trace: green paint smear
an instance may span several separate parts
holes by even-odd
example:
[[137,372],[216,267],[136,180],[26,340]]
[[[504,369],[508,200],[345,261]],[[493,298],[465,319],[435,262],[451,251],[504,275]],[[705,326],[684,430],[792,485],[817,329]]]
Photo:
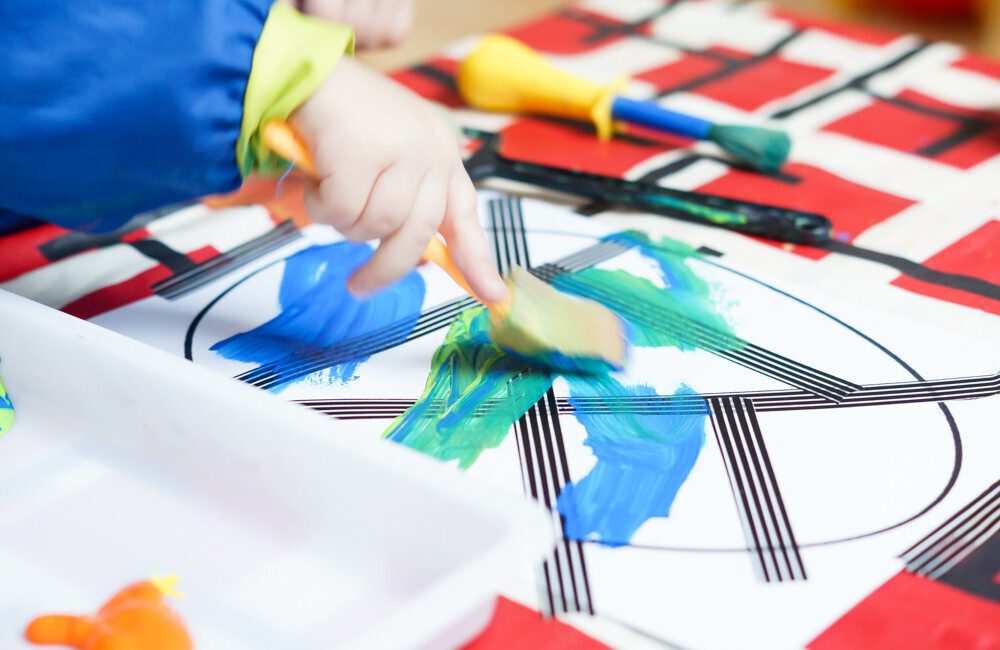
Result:
[[687,263],[687,259],[700,257],[700,253],[685,244],[664,238],[654,242],[641,232],[628,231],[605,238],[634,246],[640,254],[654,262],[666,289],[645,278],[635,276],[626,271],[591,268],[556,277],[552,284],[561,290],[603,303],[630,324],[629,338],[633,345],[640,347],[672,347],[685,351],[697,349],[718,350],[741,350],[747,343],[735,335],[730,323],[720,310],[719,299],[713,295],[713,285],[697,274]]
[[546,393],[552,382],[552,375],[534,368],[508,354],[492,342],[489,336],[490,320],[485,308],[477,308],[462,313],[449,329],[444,342],[435,353],[424,391],[415,404],[389,426],[383,436],[444,461],[458,460],[458,466],[464,469],[472,465],[483,451],[500,445],[514,422]]
[[642,197],[647,201],[670,207],[677,208],[686,213],[700,216],[712,223],[723,225],[743,225],[749,221],[745,215],[729,210],[720,209],[668,196],[651,193],[643,193]]
[[14,421],[14,408],[1,379],[0,382],[0,436],[4,435],[12,428]]
[[[491,341],[489,318],[484,308],[464,312],[451,327],[441,347],[436,351],[423,394],[415,404],[389,426],[384,436],[444,461],[456,460],[462,469],[471,466],[483,451],[499,446],[513,425],[550,388],[553,376],[509,355]],[[741,349],[744,345],[721,312],[718,297],[714,297],[711,284],[696,274],[686,261],[701,256],[696,250],[680,242],[664,238],[654,242],[641,232],[627,231],[604,238],[636,249],[655,264],[666,289],[625,271],[591,268],[557,277],[553,283],[558,289],[603,303],[628,322],[631,344],[640,347],[672,347],[686,351],[697,349]],[[589,378],[599,387],[604,376]],[[588,382],[585,375],[573,381]]]

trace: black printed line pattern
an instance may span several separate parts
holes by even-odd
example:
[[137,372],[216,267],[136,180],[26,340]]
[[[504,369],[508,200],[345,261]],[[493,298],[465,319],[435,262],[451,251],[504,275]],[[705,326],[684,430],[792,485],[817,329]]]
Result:
[[[861,386],[798,362],[698,321],[667,307],[632,302],[615,293],[582,278],[567,276],[559,281],[560,288],[581,296],[599,301],[634,323],[675,336],[692,346],[702,349],[742,366],[835,403],[841,402]],[[556,264],[547,264],[533,271],[536,276],[548,282],[571,271]]]
[[[837,404],[800,390],[708,394],[704,396],[664,396],[576,399],[589,413],[670,414],[704,414],[709,413],[757,577],[766,582],[805,581],[807,575],[758,421],[756,413],[869,406],[887,406],[985,398],[1000,395],[1000,373],[986,376],[867,385]],[[567,398],[555,398],[551,390],[539,404],[516,424],[515,431],[526,494],[551,506],[570,476],[557,415],[576,412]],[[948,581],[951,571],[977,549],[996,541],[1000,518],[1000,491],[998,484],[903,555],[912,571],[925,571]],[[340,419],[392,419],[414,404],[414,399],[329,400],[299,400],[300,404]],[[578,584],[588,585],[581,544],[565,541],[564,554],[557,564],[552,556],[545,564],[543,602],[555,609],[565,591],[553,591],[553,576],[567,578],[561,570],[564,563],[572,566],[574,550],[579,556]],[[575,592],[577,611],[593,611]],[[544,457],[553,449],[557,451],[546,466]],[[489,401],[479,407],[484,413],[493,407]],[[431,404],[427,416],[439,412]],[[976,584],[980,591],[995,588]]]
[[[625,413],[647,415],[682,414],[704,414],[704,400],[733,398],[751,400],[756,412],[769,412],[925,403],[984,398],[1000,394],[1000,373],[993,375],[953,379],[905,382],[864,386],[842,402],[833,403],[803,391],[768,391],[737,393],[718,393],[701,396],[640,396],[616,398],[578,398],[573,401],[585,404],[588,413]],[[299,400],[300,404],[341,419],[391,419],[397,417],[414,404],[414,399],[324,399],[320,400]],[[555,398],[559,413],[572,413],[576,410],[567,398]],[[480,408],[485,412],[493,407],[492,402],[485,402]],[[432,404],[427,414],[438,413]]]
[[191,264],[173,275],[153,285],[152,289],[154,293],[168,300],[177,299],[212,281],[269,253],[300,237],[300,232],[292,221],[284,221],[269,231],[217,256],[198,264]]
[[[860,92],[880,101],[917,113],[954,122],[957,127],[955,131],[924,145],[916,154],[934,157],[963,144],[992,128],[992,122],[984,116],[929,106],[902,98],[882,95],[869,88],[869,82],[877,76],[897,68],[920,54],[929,46],[925,43],[918,43],[858,74],[835,87],[823,90],[797,103],[774,111],[769,118],[777,120],[786,119],[798,113],[849,91]],[[780,55],[783,50],[803,34],[803,30],[795,30],[775,41],[765,51],[750,57],[734,57],[715,50],[696,50],[644,32],[643,27],[676,5],[655,11],[632,22],[609,25],[584,12],[572,9],[563,10],[560,15],[589,26],[594,32],[588,40],[596,41],[617,34],[622,34],[661,45],[666,48],[712,59],[720,63],[722,67],[678,85],[663,89],[657,96],[661,98],[675,93],[695,91],[702,86],[728,77]]]
[[[569,468],[554,393],[550,388],[544,397],[518,420],[514,428],[518,449],[525,492],[550,510],[554,525],[562,534],[564,522],[556,507],[559,494],[570,479]],[[565,612],[582,612],[594,614],[582,542],[570,540],[560,533],[560,541],[543,563],[540,578],[543,607],[547,605],[548,613]]]
[[747,546],[750,550],[753,566],[758,579],[767,582],[778,582],[806,580],[807,576],[802,560],[752,403],[749,399],[730,397],[708,399],[711,420],[738,514],[742,525]]
[[1000,481],[997,481],[971,502],[922,539],[899,556],[905,561],[907,571],[933,579],[942,579],[1000,532]]
[[[264,364],[252,370],[239,374],[236,378],[258,387],[268,389],[342,363],[370,356],[448,327],[463,312],[478,305],[474,298],[464,296],[431,308],[421,313],[414,326],[409,319],[401,320],[369,333],[320,350],[299,354],[294,360],[283,364]],[[625,250],[624,245],[602,242],[568,256],[558,263],[576,269],[582,269],[609,259]],[[495,243],[495,252],[506,264],[508,260],[516,260],[523,252],[508,245],[499,248]],[[520,211],[519,202],[506,199],[502,200],[510,205],[502,209]],[[503,216],[499,216],[493,227],[503,228]]]
[[[564,521],[557,509],[557,500],[564,485],[570,480],[568,459],[563,441],[558,409],[554,392],[552,388],[518,420],[514,427],[525,493],[545,505],[551,515],[554,529],[558,531],[560,540],[542,563],[538,576],[541,608],[548,614],[571,612],[594,613],[587,575],[583,543],[566,539],[564,532]],[[515,265],[530,269],[531,264],[520,201],[509,197],[499,197],[488,202],[487,209],[490,219],[490,232],[498,270],[504,275]],[[581,264],[587,266],[606,255],[615,256],[627,248],[620,245],[600,246],[586,255],[571,256],[562,261],[574,267]]]

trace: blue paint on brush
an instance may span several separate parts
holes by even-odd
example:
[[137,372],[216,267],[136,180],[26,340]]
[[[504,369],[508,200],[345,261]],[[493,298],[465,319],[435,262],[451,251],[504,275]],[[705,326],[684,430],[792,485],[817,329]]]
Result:
[[569,378],[570,402],[576,410],[576,418],[587,430],[586,445],[592,449],[597,461],[590,473],[577,483],[567,484],[558,499],[558,510],[565,519],[565,534],[571,539],[594,540],[613,546],[627,545],[638,528],[652,517],[667,517],[677,492],[688,476],[698,457],[704,442],[707,406],[703,398],[688,386],[681,386],[673,395],[684,404],[666,413],[644,414],[629,413],[617,408],[623,398],[656,396],[655,392],[649,385],[625,386],[610,376],[600,378]]
[[346,287],[349,276],[372,256],[372,248],[366,244],[339,242],[334,244],[311,246],[286,259],[278,297],[281,312],[269,321],[249,331],[238,334],[215,344],[211,349],[227,359],[258,364],[255,376],[268,376],[267,387],[277,393],[293,382],[320,371],[322,380],[332,383],[353,380],[358,365],[369,358],[379,340],[396,341],[405,339],[415,326],[425,296],[425,285],[420,275],[413,271],[393,285],[367,298],[359,299],[350,294]]

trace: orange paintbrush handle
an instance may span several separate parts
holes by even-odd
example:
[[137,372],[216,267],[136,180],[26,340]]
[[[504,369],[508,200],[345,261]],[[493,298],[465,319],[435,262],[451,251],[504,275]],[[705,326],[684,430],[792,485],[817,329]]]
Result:
[[[313,159],[307,147],[298,135],[286,122],[275,119],[267,122],[263,127],[262,134],[266,145],[274,152],[293,163],[315,179],[317,174]],[[435,236],[429,243],[422,256],[423,260],[437,265],[443,270],[460,286],[473,297],[482,302],[469,286],[463,275],[456,266],[445,244]]]
[[455,282],[479,302],[483,302],[469,286],[464,276],[455,264],[446,246],[437,236],[431,239],[423,253],[422,259],[436,265],[446,272]]
[[286,122],[276,119],[266,122],[262,130],[262,134],[265,144],[274,152],[288,160],[301,169],[314,179],[318,176],[311,153],[298,135]]

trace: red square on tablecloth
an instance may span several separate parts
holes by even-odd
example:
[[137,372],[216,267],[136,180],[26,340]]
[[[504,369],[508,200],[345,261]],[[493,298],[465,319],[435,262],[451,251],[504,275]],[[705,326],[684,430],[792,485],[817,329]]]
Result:
[[723,68],[725,64],[719,59],[697,54],[686,54],[679,59],[658,67],[643,72],[634,76],[634,79],[653,85],[657,93],[668,91],[710,74],[717,72]]
[[[951,105],[911,90],[905,90],[895,97],[895,102],[878,99],[868,106],[827,125],[824,130],[843,134],[861,140],[908,153],[922,155],[943,163],[966,169],[1000,153],[1000,115]],[[963,135],[963,130],[971,127],[975,130]]]
[[796,62],[775,55],[762,61],[749,65],[699,87],[692,91],[702,95],[747,111],[755,110],[769,102],[789,95],[827,78],[833,74],[833,70]]
[[619,136],[608,141],[599,141],[591,126],[582,123],[578,126],[534,118],[521,118],[502,130],[501,153],[509,158],[605,175],[620,176],[639,163],[651,157],[687,142],[683,139],[665,136],[656,140],[637,140]]
[[888,648],[923,648],[927,650],[983,649],[995,648],[1000,635],[1000,605],[939,582],[903,571],[893,577],[864,599],[808,645],[809,650],[835,650],[846,648],[861,650],[878,650]]
[[465,106],[465,102],[458,93],[454,80],[459,65],[459,61],[443,58],[436,58],[417,68],[406,69],[389,75],[396,81],[404,85],[425,98],[452,108]]
[[[925,266],[938,271],[972,276],[1000,286],[1000,221],[992,220],[924,262]],[[892,284],[916,293],[975,308],[1000,315],[1000,301],[958,289],[923,282],[908,276],[899,276]]]
[[978,73],[992,78],[1000,82],[1000,61],[969,53],[966,53],[950,65],[953,67],[959,69]]
[[[606,45],[625,37],[625,32],[620,29],[625,23],[604,15],[574,8],[571,14],[559,13],[506,31],[507,34],[541,52],[564,55],[577,54]],[[602,26],[615,29],[602,30]]]

